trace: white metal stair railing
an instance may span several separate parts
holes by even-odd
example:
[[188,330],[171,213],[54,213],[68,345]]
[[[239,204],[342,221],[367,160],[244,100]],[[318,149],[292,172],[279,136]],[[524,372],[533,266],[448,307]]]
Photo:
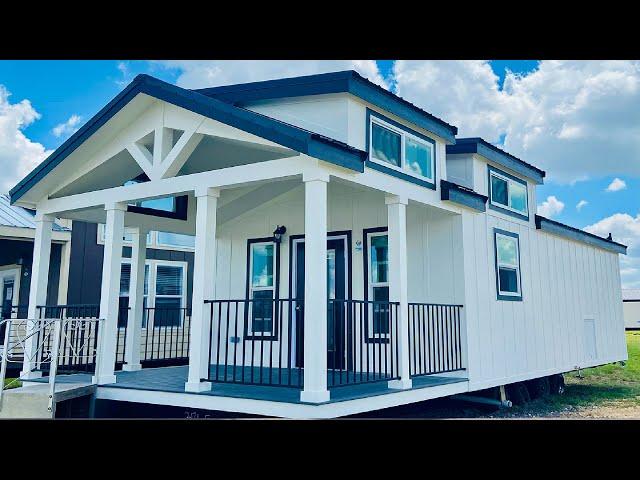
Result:
[[[0,327],[6,324],[4,346],[0,346],[1,363],[0,376],[0,410],[2,406],[2,399],[3,391],[18,381],[27,379],[19,377],[5,385],[5,380],[8,363],[31,364],[41,369],[43,365],[49,364],[49,396],[48,409],[52,416],[55,414],[55,397],[56,377],[59,361],[61,357],[71,365],[89,361],[95,358],[96,369],[99,361],[99,354],[95,347],[95,338],[85,332],[91,332],[93,324],[97,325],[104,320],[95,318],[85,319],[64,318],[40,319],[11,319],[0,320]],[[25,348],[27,341],[36,337],[36,344],[33,351]],[[93,329],[93,334],[97,336],[97,328]]]

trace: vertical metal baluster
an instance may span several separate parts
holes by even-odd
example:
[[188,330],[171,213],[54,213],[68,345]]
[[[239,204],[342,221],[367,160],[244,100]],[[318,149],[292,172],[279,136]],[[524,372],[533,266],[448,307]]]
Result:
[[294,300],[292,299],[288,301],[288,308],[287,331],[287,350],[286,348],[288,374],[287,385],[292,386],[292,364],[291,366],[293,356],[291,347],[292,345],[292,323],[293,325],[292,313],[295,308]]
[[269,350],[269,384],[273,384],[272,376],[273,368],[273,342],[274,342],[273,338],[275,333],[276,321],[276,316],[275,318],[276,311],[276,307],[277,303],[276,299],[272,299],[269,303],[271,304],[271,330],[270,341],[268,342]]
[[276,339],[274,340],[278,342],[278,384],[282,386],[282,372],[283,368],[282,355],[283,347],[282,343],[283,338],[282,333],[282,322],[283,300],[279,298],[276,306],[277,310],[277,320]]
[[[243,322],[243,334],[242,353],[242,357],[241,372],[242,382],[244,383],[245,379],[246,361],[245,362],[246,346],[246,340],[245,336],[249,333],[248,328],[248,316],[245,303],[242,303],[243,307],[243,313],[242,318],[247,318],[247,322]],[[239,310],[240,303],[236,301],[235,304],[236,311]]]
[[[219,381],[220,356],[220,348],[222,317],[222,308],[223,304],[220,300],[218,303],[218,311],[217,322],[216,329],[217,327],[216,338],[216,381]],[[226,371],[225,369],[222,382],[226,377]],[[227,311],[230,305],[231,304],[227,304]],[[211,324],[215,324],[214,323],[213,317]]]

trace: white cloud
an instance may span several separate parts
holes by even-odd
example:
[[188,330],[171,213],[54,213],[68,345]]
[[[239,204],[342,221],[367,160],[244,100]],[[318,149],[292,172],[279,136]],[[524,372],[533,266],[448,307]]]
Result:
[[179,73],[176,84],[186,88],[203,88],[231,84],[307,75],[328,72],[353,69],[370,80],[385,87],[389,86],[380,73],[375,60],[311,60],[205,60],[201,61],[191,60],[181,60],[179,61],[161,61],[152,63],[171,69],[177,69]]
[[66,138],[75,133],[78,129],[82,120],[82,117],[76,114],[72,114],[66,122],[58,124],[52,130],[53,135],[58,138],[62,137]]
[[601,236],[606,238],[610,232],[614,241],[627,245],[627,255],[620,255],[620,269],[623,288],[640,288],[640,213],[634,217],[626,213],[617,213],[584,228],[585,231]]
[[640,61],[541,61],[535,70],[523,75],[507,72],[502,89],[488,62],[482,61],[397,61],[394,66],[394,79],[400,95],[459,128],[460,136],[481,136],[492,143],[504,136],[504,148],[514,155],[547,171],[549,180],[568,183],[613,173],[640,175],[640,134],[637,126],[640,122]]
[[51,153],[42,144],[32,141],[26,137],[23,131],[26,127],[40,118],[40,114],[34,109],[29,100],[25,99],[17,103],[9,103],[10,92],[0,84],[0,172],[0,191],[6,192],[43,160]]
[[589,202],[585,200],[580,200],[576,205],[576,209],[577,211],[581,211],[581,209],[587,205],[588,205]]
[[609,185],[606,189],[606,191],[610,192],[614,192],[622,190],[626,188],[626,183],[625,181],[618,178],[615,178]]
[[550,218],[561,213],[563,211],[565,204],[554,196],[548,196],[546,200],[542,204],[538,205],[537,209],[537,213],[545,217]]

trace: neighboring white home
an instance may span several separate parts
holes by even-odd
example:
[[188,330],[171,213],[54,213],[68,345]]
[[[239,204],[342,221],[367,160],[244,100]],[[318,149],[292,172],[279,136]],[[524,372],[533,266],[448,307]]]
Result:
[[625,328],[628,330],[640,329],[640,289],[622,289],[623,312]]
[[[101,285],[99,347],[91,365],[99,399],[300,418],[341,416],[493,387],[626,359],[618,254],[626,252],[626,246],[536,215],[536,186],[543,183],[545,172],[477,138],[456,139],[456,128],[350,71],[190,91],[142,74],[11,191],[12,203],[37,210],[36,252],[48,251],[54,217],[106,224]],[[139,347],[145,298],[146,232],[151,230],[196,236],[188,366],[141,370]],[[124,227],[132,231],[128,327],[123,372],[115,368]],[[49,257],[36,254],[31,282],[30,317],[45,301]],[[25,360],[22,377],[36,381],[41,373],[37,361]],[[171,208],[156,208],[140,202],[168,201]],[[164,342],[173,337],[175,325],[164,326]]]

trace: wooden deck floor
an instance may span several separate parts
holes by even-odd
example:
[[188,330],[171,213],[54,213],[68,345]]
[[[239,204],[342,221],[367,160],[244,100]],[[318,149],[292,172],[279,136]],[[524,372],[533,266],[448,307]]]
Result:
[[[183,393],[188,374],[188,366],[175,366],[171,367],[149,368],[134,372],[116,372],[117,383],[108,385],[109,388],[128,389],[151,391]],[[211,391],[193,394],[227,397],[243,398],[300,404],[300,388],[280,386],[251,385],[228,383],[213,383]],[[392,393],[398,391],[388,388],[386,380],[380,382],[334,387],[330,388],[331,396],[329,403],[351,400]],[[413,390],[467,381],[466,379],[438,376],[414,377],[413,382]],[[60,383],[85,383],[91,381],[91,375],[87,374],[58,375],[56,381]],[[332,385],[332,373],[328,372],[329,385]],[[215,366],[212,366],[212,374],[215,378]],[[35,381],[47,381],[44,377]]]

